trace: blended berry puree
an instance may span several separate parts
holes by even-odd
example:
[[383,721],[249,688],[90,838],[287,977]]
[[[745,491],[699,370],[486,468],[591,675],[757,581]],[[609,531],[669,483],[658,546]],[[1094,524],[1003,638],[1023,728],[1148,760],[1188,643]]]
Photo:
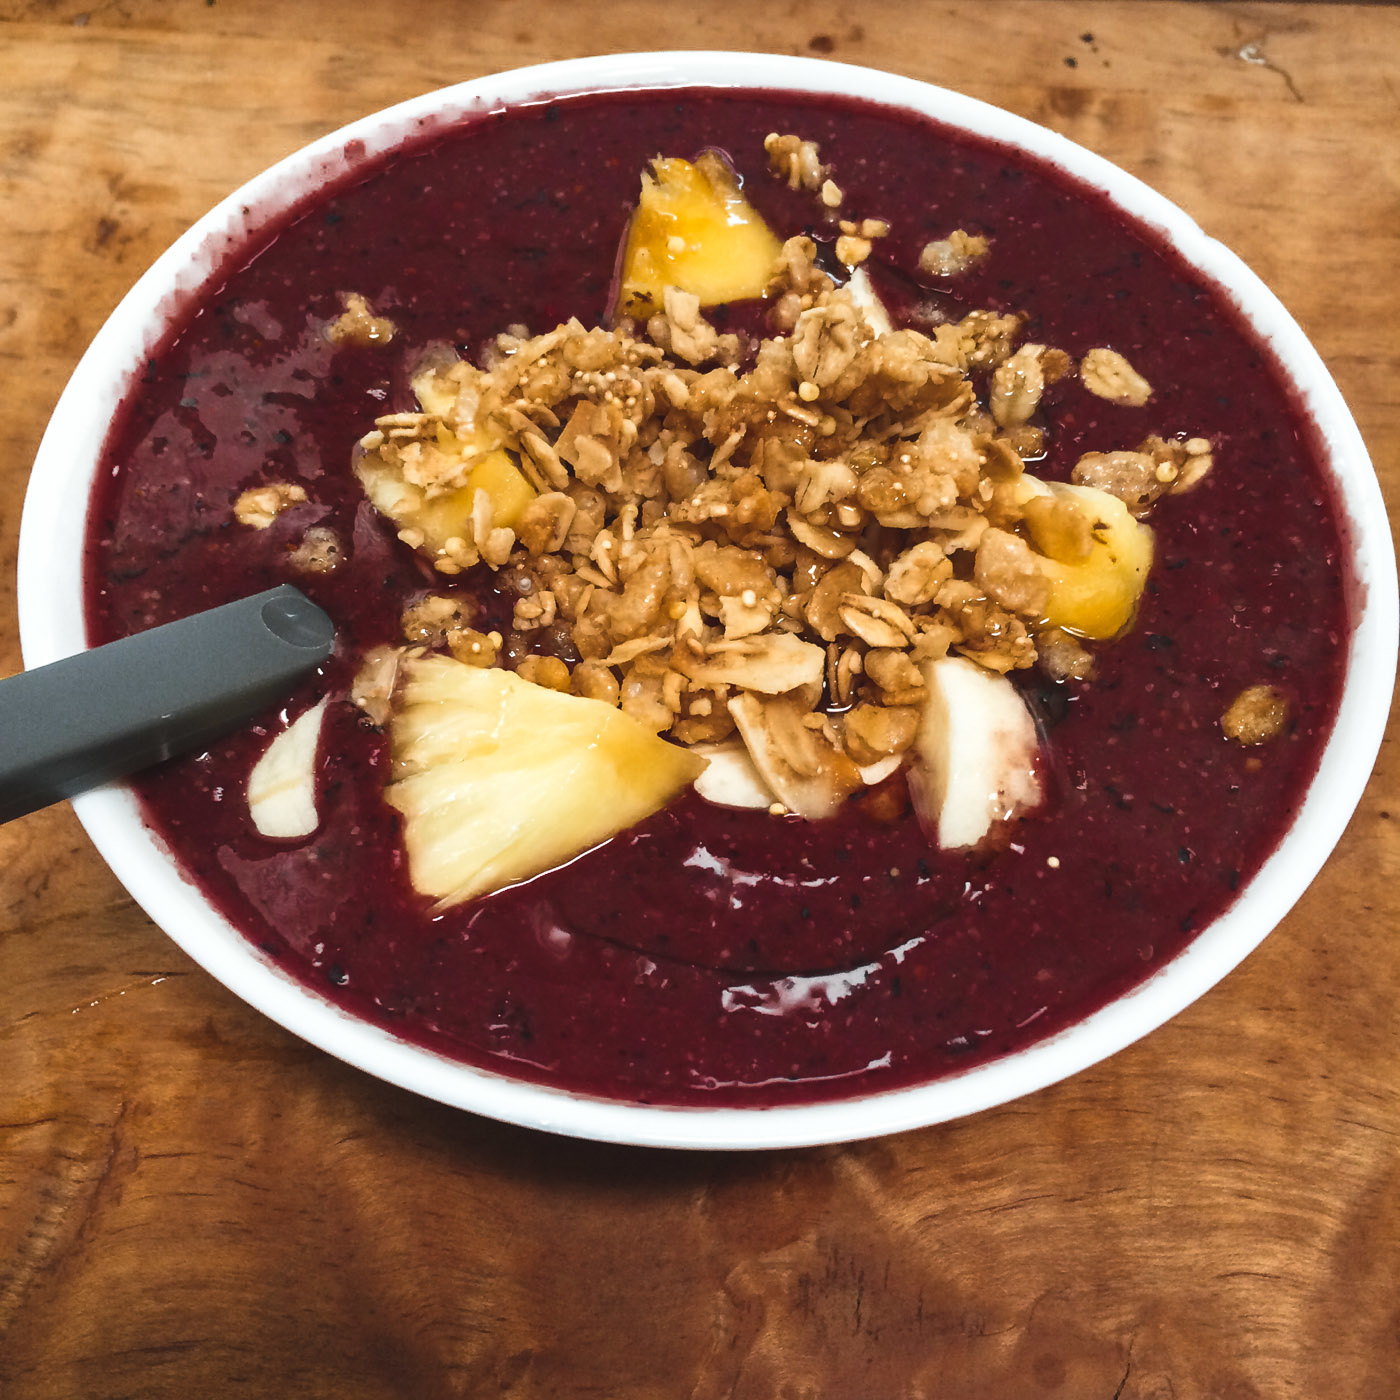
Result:
[[[147,819],[204,894],[269,957],[320,994],[403,1037],[467,1062],[569,1089],[647,1103],[753,1106],[837,1098],[922,1083],[1024,1046],[1086,1016],[1162,967],[1235,898],[1292,822],[1334,719],[1349,640],[1345,554],[1312,430],[1271,358],[1220,291],[1203,283],[1158,237],[1055,168],[911,115],[839,99],[695,89],[571,98],[473,118],[360,168],[227,255],[219,274],[180,308],[116,417],[90,510],[86,586],[91,641],[98,644],[290,579],[330,612],[339,633],[337,656],[286,705],[291,715],[332,691],[318,774],[321,829],[296,846],[259,838],[247,815],[246,775],[280,715],[135,782]],[[780,238],[806,229],[827,240],[816,201],[767,174],[762,138],[775,129],[817,141],[855,216],[889,219],[875,280],[898,314],[959,316],[978,307],[1027,314],[1026,338],[1081,355],[1097,345],[1120,350],[1155,389],[1145,409],[1104,403],[1071,377],[1046,390],[1048,447],[1035,472],[1064,480],[1082,452],[1128,447],[1147,435],[1210,438],[1216,466],[1203,485],[1155,507],[1156,561],[1133,630],[1097,651],[1096,678],[1084,684],[1017,674],[1047,736],[1051,799],[988,852],[944,853],[922,832],[900,779],[822,823],[716,807],[692,795],[557,870],[436,916],[409,885],[396,814],[383,801],[388,739],[342,697],[366,647],[400,642],[400,612],[411,596],[447,586],[368,505],[350,469],[353,445],[380,414],[414,407],[407,380],[423,347],[447,341],[473,357],[503,328],[603,319],[620,240],[649,159],[722,148]],[[1264,683],[1288,696],[1290,727],[1260,750],[1227,743],[1219,718],[1240,690]],[[990,235],[990,254],[958,279],[915,277],[920,247],[958,227]],[[388,347],[331,346],[321,331],[353,290],[398,327]],[[231,504],[245,488],[274,480],[302,483],[309,497],[260,532],[235,524]],[[332,527],[348,545],[349,560],[331,575],[296,575],[288,554],[312,523]],[[493,626],[509,620],[509,601],[486,569],[458,580]],[[745,324],[742,307],[712,313],[718,326]]]

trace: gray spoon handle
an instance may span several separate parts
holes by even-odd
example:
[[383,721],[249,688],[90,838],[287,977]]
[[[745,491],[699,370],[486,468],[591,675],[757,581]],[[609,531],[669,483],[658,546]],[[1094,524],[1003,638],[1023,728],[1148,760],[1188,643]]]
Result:
[[181,753],[249,721],[330,656],[335,640],[332,619],[295,588],[285,585],[0,681],[0,823]]

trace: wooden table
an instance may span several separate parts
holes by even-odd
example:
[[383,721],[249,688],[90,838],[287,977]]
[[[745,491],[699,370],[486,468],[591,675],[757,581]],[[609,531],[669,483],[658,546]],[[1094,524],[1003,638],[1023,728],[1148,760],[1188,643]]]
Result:
[[[1390,746],[1340,848],[1293,915],[1236,974],[1175,1022],[1093,1072],[970,1121],[851,1147],[753,1156],[663,1154],[564,1142],[420,1102],[313,1051],[246,1008],[172,947],[108,874],[66,806],[0,828],[0,1394],[10,1400],[138,1396],[840,1397],[945,1400],[1222,1400],[1395,1395],[1400,1388],[1400,893],[1400,774]],[[426,89],[519,63],[640,47],[748,47],[866,62],[958,88],[1056,128],[1149,180],[1237,250],[1273,286],[1315,340],[1355,411],[1388,491],[1400,491],[1400,12],[1343,6],[1096,3],[832,3],[670,5],[423,0],[399,13],[324,0],[0,0],[0,399],[14,423],[0,466],[0,674],[20,666],[11,595],[20,498],[42,427],[80,351],[139,271],[188,223],[256,170],[340,123]]]

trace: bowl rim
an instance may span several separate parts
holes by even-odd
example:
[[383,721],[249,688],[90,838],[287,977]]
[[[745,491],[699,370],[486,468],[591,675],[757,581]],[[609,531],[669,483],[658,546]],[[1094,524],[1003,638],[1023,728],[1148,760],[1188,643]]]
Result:
[[199,287],[223,250],[336,176],[430,128],[478,113],[590,92],[663,88],[751,89],[854,97],[914,112],[1011,146],[1057,166],[1172,243],[1194,270],[1221,288],[1273,353],[1318,431],[1352,564],[1354,625],[1341,704],[1319,766],[1293,824],[1233,905],[1149,979],[1074,1025],[1010,1054],[929,1083],[827,1102],[758,1108],[669,1107],[606,1099],[532,1083],[448,1059],[345,1012],[274,965],[208,904],[141,817],[135,797],[124,785],[99,789],[73,800],[74,810],[103,858],[149,916],[192,958],[241,999],[303,1039],[374,1076],[434,1100],[520,1126],[620,1144],[699,1149],[788,1148],[851,1141],[932,1125],[999,1105],[1062,1080],[1123,1049],[1194,1002],[1244,959],[1287,913],[1328,858],[1362,795],[1383,736],[1394,681],[1398,631],[1395,561],[1383,498],[1359,432],[1318,352],[1272,292],[1241,260],[1169,200],[1105,159],[1045,127],[964,94],[876,69],[806,57],[699,50],[586,57],[510,70],[438,89],[353,121],[290,154],[228,195],[172,244],[125,295],[85,352],[60,397],[35,459],[22,515],[18,565],[20,634],[26,665],[38,666],[86,648],[82,564],[86,511],[76,527],[64,501],[88,500],[110,420],[176,298]]

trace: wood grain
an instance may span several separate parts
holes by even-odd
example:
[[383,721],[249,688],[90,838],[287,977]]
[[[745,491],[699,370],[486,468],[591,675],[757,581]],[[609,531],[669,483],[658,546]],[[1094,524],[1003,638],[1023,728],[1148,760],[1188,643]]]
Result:
[[[755,1156],[658,1154],[553,1140],[419,1102],[307,1048],[234,1000],[152,927],[103,866],[65,806],[0,827],[0,1394],[9,1400],[134,1396],[525,1397],[1195,1400],[1394,1395],[1400,1368],[1400,963],[1392,943],[1400,899],[1400,777],[1392,735],[1347,837],[1296,911],[1239,972],[1173,1023],[1093,1072],[977,1119],[854,1147]],[[161,4],[154,0],[0,0],[0,396],[13,425],[0,468],[0,673],[19,668],[12,578],[22,491],[43,425],[80,351],[136,275],[191,219],[269,162],[342,122],[425,89],[507,66],[609,50],[701,46],[825,54],[941,82],[1046,123],[1141,175],[1254,265],[1313,337],[1351,403],[1393,501],[1400,457],[1400,12],[1385,7],[1102,3],[709,3],[704,6],[421,0],[408,13],[320,0]]]

